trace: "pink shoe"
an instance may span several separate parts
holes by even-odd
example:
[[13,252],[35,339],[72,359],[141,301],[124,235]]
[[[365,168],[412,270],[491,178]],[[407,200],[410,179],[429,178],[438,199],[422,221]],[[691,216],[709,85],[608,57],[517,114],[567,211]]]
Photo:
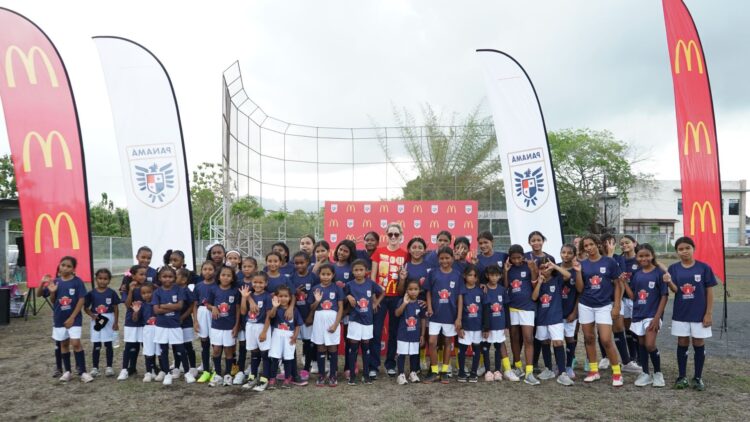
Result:
[[487,371],[484,376],[486,382],[493,382],[494,380],[494,375],[491,371]]
[[502,372],[498,371],[495,371],[493,375],[494,382],[495,381],[502,381],[503,377],[503,376]]
[[300,372],[300,376],[303,381],[308,381],[309,379],[309,372],[305,370],[301,370]]
[[349,370],[345,370],[344,373],[344,377],[347,381],[350,377],[350,372]]
[[280,381],[284,381],[285,380],[285,376],[284,372],[277,373],[276,380]]

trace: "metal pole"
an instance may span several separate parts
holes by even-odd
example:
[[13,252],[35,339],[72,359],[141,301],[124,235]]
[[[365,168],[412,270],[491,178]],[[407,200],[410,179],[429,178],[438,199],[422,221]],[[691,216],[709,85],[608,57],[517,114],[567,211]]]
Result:
[[113,253],[112,254],[113,247],[112,242],[112,238],[110,235],[109,240],[109,267],[110,273],[113,269],[113,261],[112,257]]

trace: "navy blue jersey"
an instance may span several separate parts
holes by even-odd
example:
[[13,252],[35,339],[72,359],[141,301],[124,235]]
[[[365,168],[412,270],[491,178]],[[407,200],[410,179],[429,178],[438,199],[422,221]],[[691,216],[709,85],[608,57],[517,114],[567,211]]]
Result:
[[622,255],[616,255],[615,258],[620,268],[623,273],[630,273],[631,275],[637,271],[640,267],[639,266],[635,255],[629,258]]
[[[165,290],[163,287],[157,288],[153,295],[151,303],[154,305],[171,304],[175,304],[181,301],[184,301],[184,290],[178,286],[172,286],[169,290]],[[180,328],[180,311],[172,311],[157,315],[156,325],[159,327],[168,328]]]
[[439,267],[439,263],[437,251],[430,251],[426,255],[425,254],[424,261],[427,265],[427,267],[431,270],[440,268]]
[[[321,291],[322,297],[320,302],[318,305],[317,310],[331,310],[338,313],[338,301],[343,301],[344,297],[343,290],[334,283],[330,283],[327,287],[319,284],[313,288],[313,293],[317,290]],[[315,300],[314,294],[308,295],[308,303],[312,304]]]
[[581,271],[584,284],[584,289],[579,299],[580,303],[586,306],[594,308],[603,307],[613,303],[614,289],[616,279],[620,276],[621,272],[620,267],[612,257],[602,256],[599,260],[595,261],[588,259],[581,261]]
[[221,330],[232,330],[235,325],[237,312],[239,312],[238,307],[240,304],[240,295],[238,289],[230,287],[226,289],[217,286],[209,292],[208,303],[217,308],[219,313],[218,318],[212,320],[211,328]]
[[429,273],[430,269],[426,261],[423,260],[421,263],[417,264],[410,262],[405,265],[407,271],[407,275],[406,279],[408,283],[408,281],[415,280],[419,282],[420,290],[418,296],[418,300],[426,300],[426,293],[424,289],[424,284]]
[[247,322],[255,324],[256,323],[265,324],[267,310],[272,307],[272,295],[265,291],[259,294],[255,292],[251,292],[251,297],[255,302],[258,308],[258,313],[253,313],[248,309],[245,317]]
[[481,331],[482,327],[482,311],[484,299],[484,294],[481,288],[476,284],[473,288],[464,287],[462,294],[463,298],[462,317],[462,328],[467,331]]
[[288,278],[293,274],[296,272],[294,265],[292,262],[286,262],[288,263],[284,265],[279,268],[279,272],[283,274]]
[[562,308],[563,318],[567,318],[576,308],[576,300],[578,296],[578,293],[575,286],[575,283],[577,272],[572,268],[565,269],[570,272],[571,278],[567,282],[563,281],[561,290]]
[[707,308],[707,293],[706,289],[717,285],[717,281],[710,266],[700,261],[695,261],[694,265],[689,268],[685,268],[681,262],[674,263],[668,269],[673,282],[678,288],[675,296],[672,319],[676,321],[689,322],[702,322]]
[[[186,310],[191,309],[194,301],[193,295],[188,287],[180,287],[183,291],[183,304],[180,314],[184,314]],[[192,328],[194,324],[193,321],[192,312],[190,312],[185,319],[181,321],[181,328]]]
[[504,266],[504,263],[508,256],[505,252],[493,252],[490,256],[486,256],[480,253],[477,257],[477,262],[476,267],[479,274],[479,279],[481,284],[486,284],[488,280],[485,272],[487,267],[492,265],[496,265],[500,268],[501,274]]
[[354,278],[353,276],[351,264],[346,263],[341,265],[337,262],[333,264],[335,269],[334,280],[336,282],[342,282],[345,284],[353,280]]
[[[53,308],[53,314],[54,326],[59,328],[64,326],[64,322],[72,315],[79,300],[85,300],[87,292],[86,288],[82,280],[75,275],[69,280],[65,281],[58,277],[53,281],[57,286],[55,302]],[[74,319],[73,326],[82,326],[82,316],[80,311]]]
[[307,300],[310,295],[312,295],[312,291],[313,287],[320,283],[318,276],[310,271],[308,271],[306,275],[302,276],[295,272],[290,279],[290,283],[294,290],[296,297],[296,308],[298,309],[303,320],[307,318],[310,312],[310,304]]
[[532,282],[532,276],[531,269],[524,261],[520,266],[513,265],[508,271],[508,291],[509,299],[508,306],[513,309],[528,311],[536,311],[536,305],[531,297],[533,291]]
[[[142,320],[140,318],[136,321],[132,321],[132,313],[133,315],[132,304],[131,307],[127,307],[125,317],[125,327],[141,327],[144,325]],[[137,287],[133,289],[132,298],[132,303],[139,302],[143,301],[140,291],[141,287]],[[125,303],[128,295],[127,291],[122,293],[122,302]]]
[[148,302],[141,302],[141,307],[137,317],[139,326],[151,325],[155,327],[157,318],[153,311],[153,305]]
[[193,296],[194,302],[196,302],[198,306],[204,306],[207,304],[212,291],[217,288],[217,284],[215,282],[209,283],[204,282],[206,281],[201,281],[200,283],[196,284],[193,292]]
[[455,260],[452,265],[452,268],[457,271],[457,272],[463,276],[465,268],[469,263],[465,261],[463,261]]
[[355,299],[356,306],[351,308],[350,315],[350,322],[356,322],[363,325],[373,325],[373,301],[375,296],[384,293],[382,287],[370,279],[365,279],[361,284],[354,280],[349,282],[345,288],[344,292],[346,296],[351,296]]
[[659,303],[662,297],[668,295],[668,285],[663,282],[664,273],[660,268],[656,267],[648,272],[642,270],[637,270],[632,276],[630,282],[630,287],[634,294],[632,320],[637,322],[647,318],[654,318],[658,309]]
[[540,287],[537,306],[537,311],[535,317],[537,326],[545,326],[558,324],[563,322],[562,299],[561,295],[563,283],[563,278],[561,274],[557,273],[551,277],[548,281],[544,282]]
[[158,275],[157,270],[149,266],[148,268],[147,266],[146,276],[146,280],[144,280],[148,283],[152,283],[158,286],[161,284],[158,279]]
[[295,307],[293,317],[290,321],[285,318],[286,308],[280,306],[277,310],[275,317],[271,320],[271,326],[274,330],[278,330],[293,331],[298,327],[302,326],[304,322],[299,312]]
[[504,309],[507,299],[506,289],[502,285],[497,285],[495,288],[487,287],[487,291],[485,295],[485,299],[484,303],[488,306],[487,312],[489,312],[489,325],[488,329],[491,331],[502,330],[506,329],[505,309]]
[[555,259],[552,255],[545,253],[547,252],[541,252],[544,254],[540,256],[534,255],[534,253],[530,251],[531,252],[526,252],[524,255],[524,259],[527,260],[533,259],[537,265],[537,266],[541,266],[544,262],[549,261],[553,263],[555,263]]
[[106,288],[104,292],[100,292],[96,289],[91,290],[86,294],[84,307],[91,310],[93,313],[98,314],[113,313],[116,307],[121,303],[120,298],[114,290],[110,288]]
[[464,286],[461,275],[454,269],[447,273],[438,268],[430,271],[424,285],[425,289],[430,295],[433,314],[430,318],[431,322],[450,324],[454,324],[457,317],[457,297],[463,293]]
[[[397,340],[399,341],[415,343],[420,341],[420,320],[423,316],[423,311],[417,302],[409,302],[406,306],[399,320],[397,335]],[[398,306],[399,308],[403,303],[403,299],[399,299]]]
[[370,272],[372,265],[372,259],[368,251],[364,250],[356,250],[356,251],[355,255],[356,259],[361,259],[365,261],[366,263],[366,267],[368,272]]
[[275,276],[268,275],[268,283],[266,289],[270,294],[275,294],[278,288],[283,285],[292,288],[289,284],[289,278],[285,275],[279,272],[279,275],[274,277]]

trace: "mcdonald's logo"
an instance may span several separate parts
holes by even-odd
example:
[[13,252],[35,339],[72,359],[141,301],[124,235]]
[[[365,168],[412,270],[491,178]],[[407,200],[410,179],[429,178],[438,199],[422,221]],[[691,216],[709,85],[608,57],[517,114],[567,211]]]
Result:
[[690,40],[687,44],[681,39],[679,39],[675,47],[674,64],[674,74],[680,74],[680,56],[683,55],[685,56],[687,70],[688,72],[692,71],[692,63],[693,53],[695,53],[699,74],[704,74],[704,68],[703,59],[697,44],[694,40]]
[[329,227],[339,227],[339,223],[338,220],[334,219],[330,219],[332,220],[329,220]]
[[413,213],[422,213],[423,211],[423,209],[421,205],[420,204],[417,204],[413,205]]
[[80,247],[77,229],[72,218],[67,212],[59,212],[54,220],[49,214],[45,213],[41,214],[37,219],[35,225],[35,246],[34,250],[36,254],[41,252],[41,230],[43,222],[47,222],[50,228],[52,238],[53,248],[58,249],[59,247],[59,235],[60,223],[64,217],[68,225],[71,241],[71,248],[77,251]]
[[447,213],[451,214],[455,214],[456,212],[456,206],[452,204],[447,206]]
[[474,227],[473,221],[469,220],[465,220],[463,224],[463,228],[465,229],[470,228],[468,229],[473,229]]
[[59,86],[58,79],[51,62],[45,52],[40,48],[36,46],[31,47],[26,54],[22,49],[15,45],[11,45],[6,51],[5,56],[5,68],[7,84],[10,89],[16,87],[15,74],[13,68],[13,53],[16,53],[24,67],[28,80],[31,85],[37,85],[37,75],[35,62],[34,59],[38,54],[47,71],[50,81],[51,86],[55,88]]
[[346,209],[347,212],[355,212],[356,210],[356,208],[354,204],[347,204]]
[[715,213],[713,208],[709,201],[704,201],[702,205],[697,202],[693,202],[691,209],[691,223],[690,227],[691,235],[695,235],[695,219],[697,214],[700,214],[700,221],[701,233],[706,231],[705,217],[706,218],[707,211],[710,212],[712,233],[716,234],[717,230],[716,219]]
[[432,228],[439,228],[439,224],[438,220],[431,220],[429,227]]
[[356,240],[356,236],[352,234],[347,234],[345,238],[348,240],[354,241]]
[[397,224],[403,229],[405,226],[405,222],[403,219],[401,220],[396,221]]
[[706,146],[706,154],[710,155],[712,153],[709,135],[707,128],[703,121],[699,121],[696,125],[691,121],[687,121],[685,128],[685,132],[683,148],[683,154],[688,156],[689,146],[689,141],[692,136],[694,147],[696,152],[701,152],[700,145],[701,135],[702,133]]
[[31,140],[36,140],[41,149],[45,167],[50,169],[53,165],[52,156],[52,144],[54,140],[58,141],[63,155],[65,170],[72,170],[72,162],[70,152],[66,141],[60,132],[56,131],[51,131],[46,138],[42,137],[37,131],[30,131],[24,139],[22,156],[24,172],[31,172],[30,147]]
[[372,227],[372,223],[370,219],[365,219],[364,221],[363,219],[362,226],[364,228],[370,228]]
[[388,212],[389,210],[389,208],[387,204],[381,204],[379,208],[379,210],[381,213]]

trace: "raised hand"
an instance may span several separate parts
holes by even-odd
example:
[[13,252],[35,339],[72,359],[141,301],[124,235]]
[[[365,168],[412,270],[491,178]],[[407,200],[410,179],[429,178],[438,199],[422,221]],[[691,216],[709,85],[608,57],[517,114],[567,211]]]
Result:
[[243,286],[239,289],[241,294],[241,295],[243,298],[247,298],[250,294],[250,290],[249,286]]
[[320,302],[322,299],[323,295],[321,290],[320,289],[316,289],[313,294],[316,302]]
[[573,269],[578,272],[582,271],[581,270],[581,264],[578,260],[577,258],[573,258],[572,265]]
[[47,288],[50,293],[53,293],[57,291],[58,287],[56,283],[54,282],[49,282]]
[[409,296],[407,292],[404,296],[403,303],[405,304],[409,304],[411,302],[411,298],[410,300]]
[[273,296],[272,299],[272,304],[273,308],[278,308],[280,304],[280,302],[277,296]]

